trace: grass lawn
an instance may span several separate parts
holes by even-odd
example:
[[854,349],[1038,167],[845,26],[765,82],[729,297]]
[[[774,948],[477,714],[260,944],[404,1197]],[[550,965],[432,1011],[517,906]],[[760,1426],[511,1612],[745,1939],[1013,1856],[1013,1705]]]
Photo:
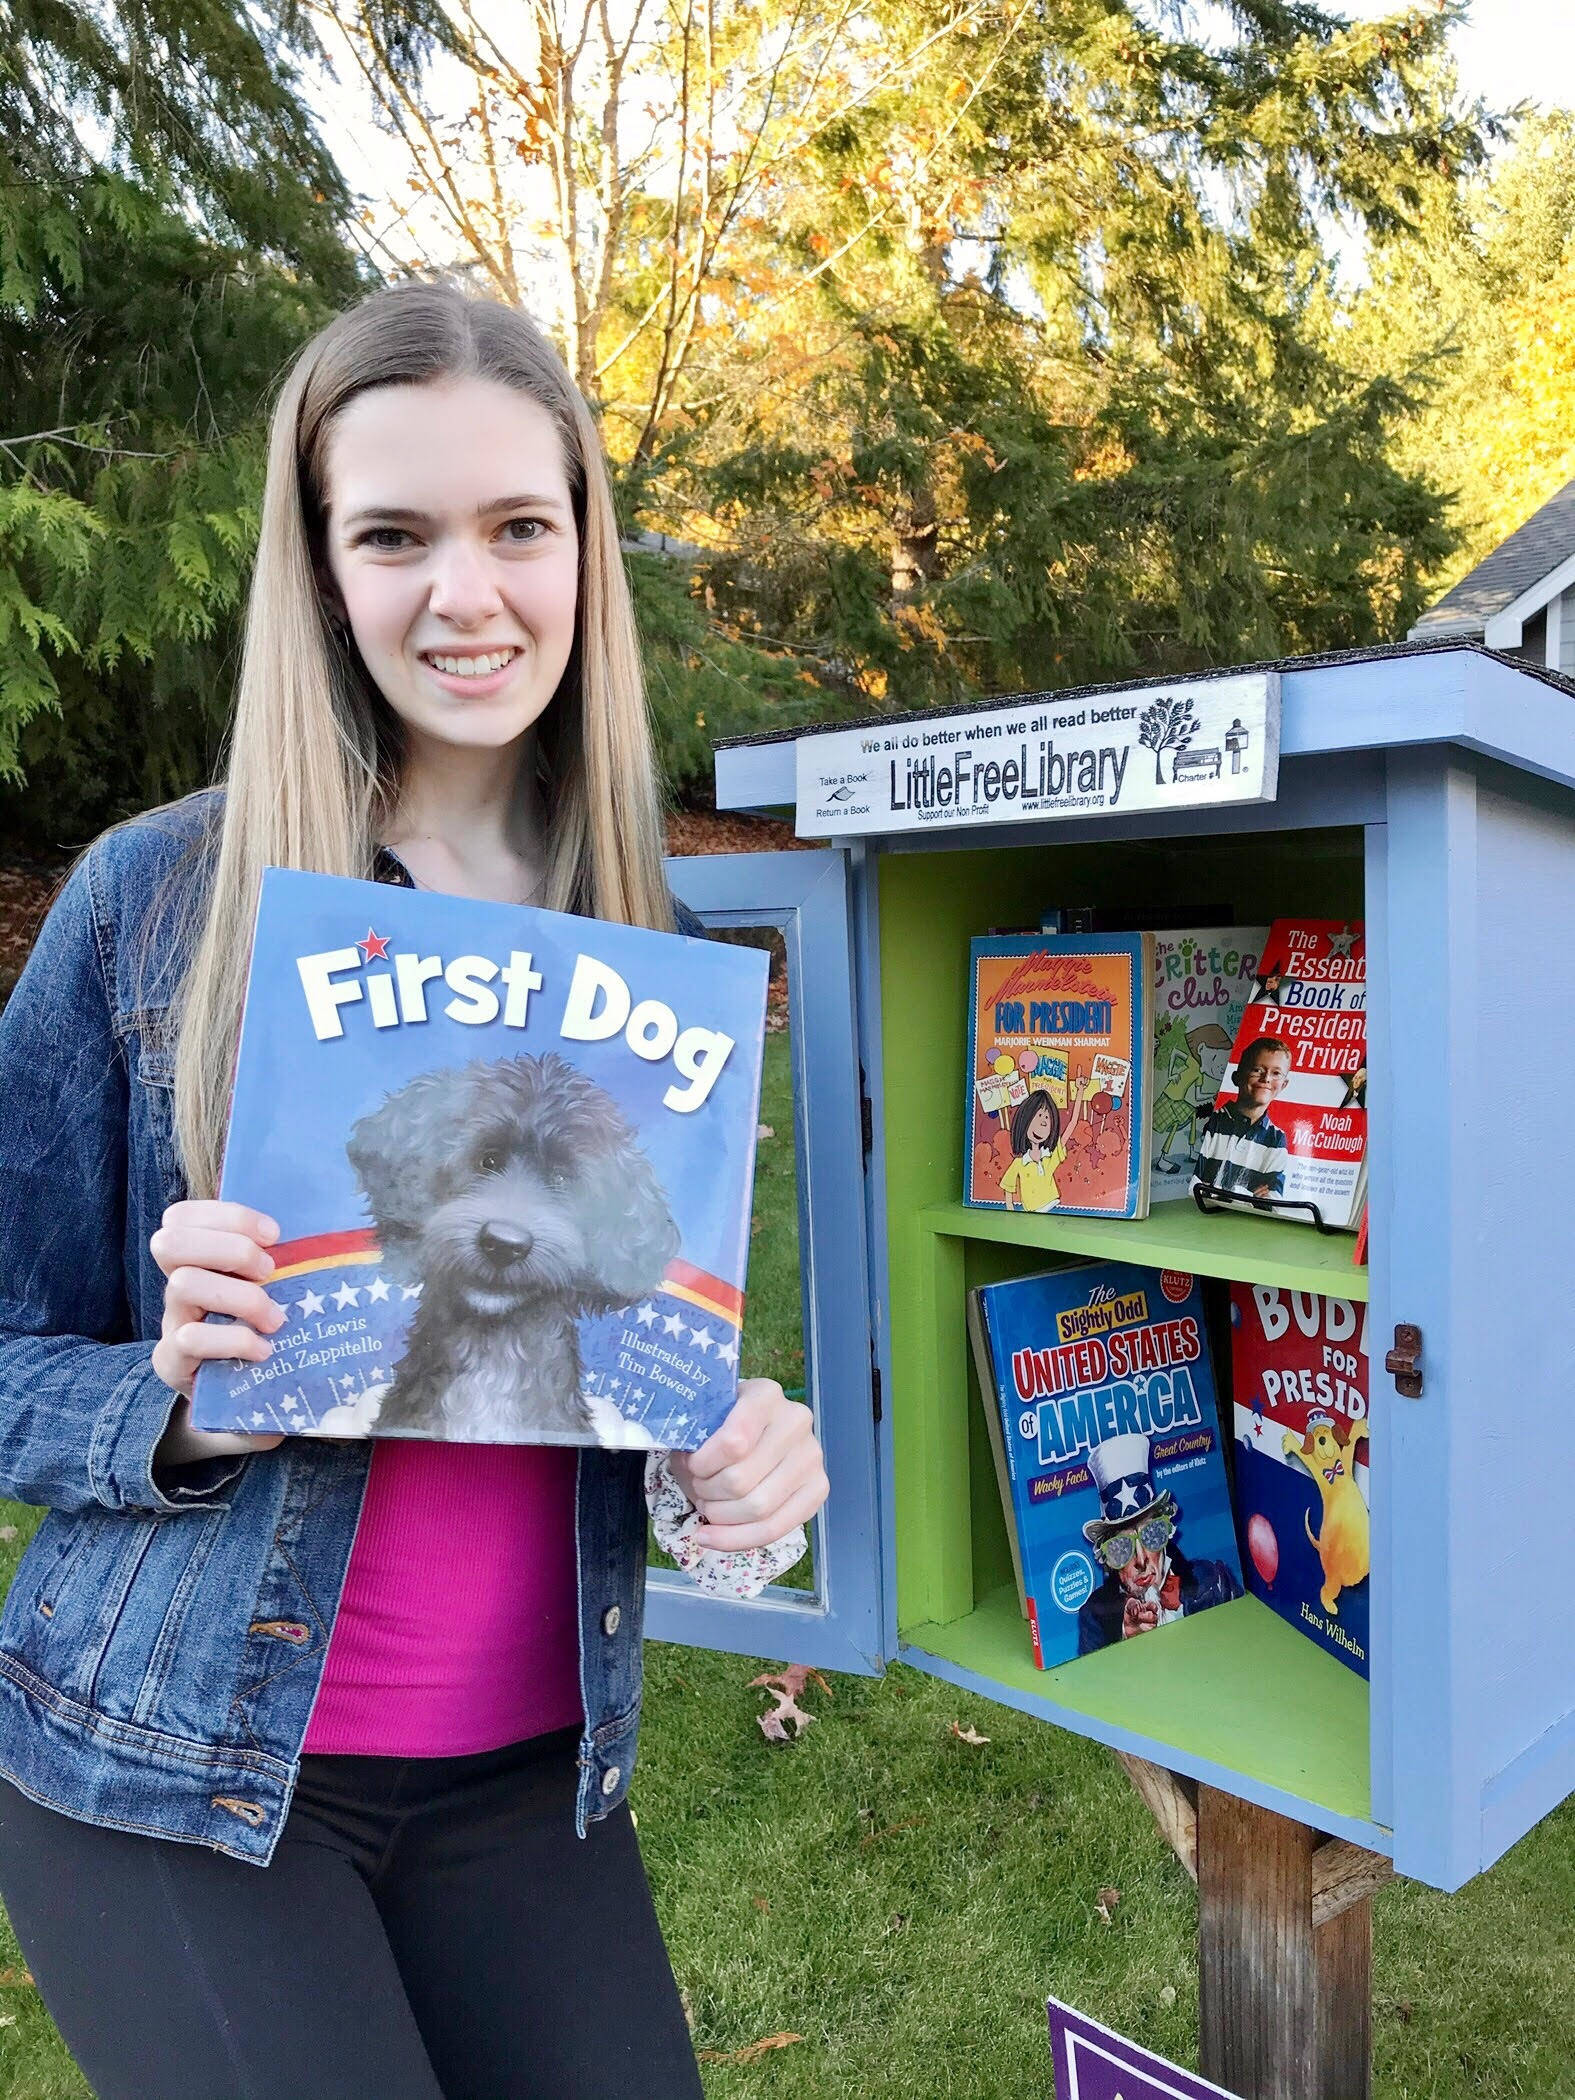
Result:
[[[839,1677],[804,1700],[819,1717],[796,1744],[769,1747],[754,1722],[765,1700],[747,1681],[771,1663],[653,1645],[648,1652],[647,1722],[634,1800],[653,1883],[703,2060],[709,2100],[824,2100],[833,2093],[896,2100],[1016,2100],[1048,2091],[1043,1999],[1051,1991],[1185,2063],[1195,2061],[1194,1895],[1112,1758],[1097,1747],[900,1667],[879,1682]],[[1389,2100],[1575,2100],[1575,1802],[1530,1835],[1494,1872],[1450,1899],[1400,1884],[1376,1900],[1376,2091]],[[798,1385],[803,1379],[785,1037],[770,1039],[758,1212],[747,1367]],[[0,2100],[85,2100],[86,2095],[0,1923]],[[36,1513],[0,1504],[0,1589],[8,1583]],[[750,2045],[786,2033],[802,2038],[762,2053]],[[990,1739],[973,1745],[952,1732],[954,1721]]]

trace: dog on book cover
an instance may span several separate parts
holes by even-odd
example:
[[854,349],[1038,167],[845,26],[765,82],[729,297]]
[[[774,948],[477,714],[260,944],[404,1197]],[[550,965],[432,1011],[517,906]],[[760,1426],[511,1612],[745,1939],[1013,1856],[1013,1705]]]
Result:
[[1083,1655],[1240,1596],[1242,1587],[1224,1561],[1204,1559],[1193,1561],[1179,1547],[1182,1510],[1168,1489],[1157,1489],[1152,1476],[1149,1437],[1138,1432],[1111,1437],[1089,1451],[1088,1466],[1101,1500],[1101,1516],[1083,1524],[1084,1535],[1104,1571],[1104,1579],[1085,1602],[1078,1613],[1078,1654]]

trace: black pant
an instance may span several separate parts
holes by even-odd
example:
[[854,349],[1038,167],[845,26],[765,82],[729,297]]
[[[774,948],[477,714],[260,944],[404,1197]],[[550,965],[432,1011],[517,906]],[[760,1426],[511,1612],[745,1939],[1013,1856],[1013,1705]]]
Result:
[[184,1843],[100,1829],[40,1807],[0,1781],[0,1893],[48,2009],[100,2100],[623,2100],[699,2100],[700,2081],[627,1808],[574,1835],[575,1730],[478,1756],[424,1759],[307,1757],[278,1848],[265,1869]]

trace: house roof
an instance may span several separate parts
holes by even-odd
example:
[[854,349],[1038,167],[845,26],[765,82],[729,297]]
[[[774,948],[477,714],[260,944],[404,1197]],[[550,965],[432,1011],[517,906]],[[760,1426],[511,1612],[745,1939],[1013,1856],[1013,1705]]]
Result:
[[1570,482],[1461,580],[1421,617],[1410,633],[1419,640],[1482,633],[1490,621],[1575,555],[1575,481]]

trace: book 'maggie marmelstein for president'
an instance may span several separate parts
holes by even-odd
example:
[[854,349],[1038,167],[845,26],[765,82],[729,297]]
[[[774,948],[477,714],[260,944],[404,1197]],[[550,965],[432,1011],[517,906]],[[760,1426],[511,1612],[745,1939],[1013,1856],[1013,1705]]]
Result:
[[548,912],[291,871],[267,870],[260,897],[220,1194],[273,1215],[282,1230],[268,1292],[289,1314],[266,1361],[205,1364],[196,1381],[193,1420],[203,1429],[496,1442],[698,1447],[735,1401],[758,1108],[768,960],[758,951]]

